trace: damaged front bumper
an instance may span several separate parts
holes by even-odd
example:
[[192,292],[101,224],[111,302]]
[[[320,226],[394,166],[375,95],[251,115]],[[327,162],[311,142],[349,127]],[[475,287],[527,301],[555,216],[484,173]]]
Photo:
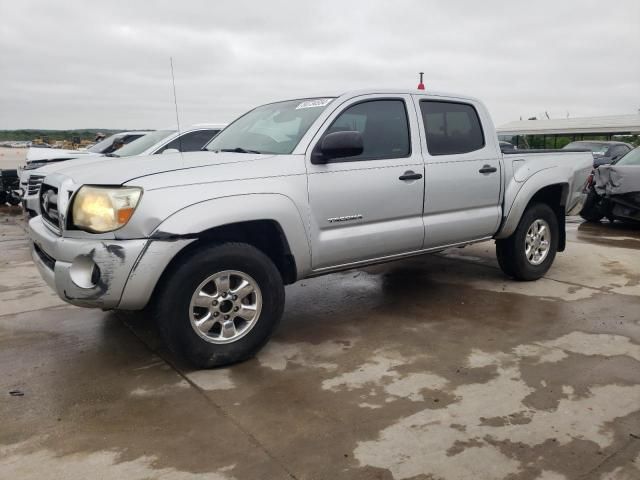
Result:
[[132,270],[148,241],[147,239],[122,240],[105,240],[77,239],[58,236],[44,224],[41,215],[30,220],[29,225],[32,244],[32,257],[41,275],[50,287],[54,289],[63,300],[78,306],[111,309],[118,307],[127,281]]

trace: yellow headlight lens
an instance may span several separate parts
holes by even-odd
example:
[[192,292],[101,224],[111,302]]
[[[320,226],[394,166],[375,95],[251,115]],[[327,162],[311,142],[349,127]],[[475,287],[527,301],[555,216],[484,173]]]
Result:
[[113,231],[125,225],[131,219],[142,193],[142,189],[138,187],[123,187],[119,188],[83,186],[77,193],[73,202],[72,215],[74,227],[98,233]]

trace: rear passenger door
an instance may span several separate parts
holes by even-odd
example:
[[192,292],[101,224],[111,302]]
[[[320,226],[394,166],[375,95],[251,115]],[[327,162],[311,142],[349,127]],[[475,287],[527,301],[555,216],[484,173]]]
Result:
[[469,102],[442,100],[431,97],[417,97],[416,101],[420,114],[421,130],[424,134],[422,144],[425,167],[425,187],[424,210],[425,236],[424,249],[432,248],[476,240],[492,236],[496,231],[500,222],[501,156],[496,139],[487,139],[482,127],[484,121],[491,125],[488,115],[482,121],[476,106]]
[[[312,249],[312,269],[319,270],[419,250],[422,246],[424,231],[422,216],[424,185],[424,167],[420,151],[417,119],[410,95],[368,95],[346,101],[332,114],[313,140],[306,156],[307,165]],[[364,151],[358,156],[334,159],[324,164],[311,163],[312,153],[325,135],[337,131],[358,131],[362,134]]]

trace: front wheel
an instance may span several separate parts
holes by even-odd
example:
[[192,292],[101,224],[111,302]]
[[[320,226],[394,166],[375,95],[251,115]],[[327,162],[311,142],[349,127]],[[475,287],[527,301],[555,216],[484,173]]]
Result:
[[499,264],[504,273],[518,280],[527,281],[536,280],[542,277],[550,268],[554,260],[557,251],[559,235],[558,221],[554,212],[547,204],[537,203],[527,208],[516,230],[510,237],[496,241],[496,251]]
[[196,250],[175,269],[169,273],[157,296],[156,317],[162,337],[173,352],[198,368],[212,368],[239,362],[252,357],[267,341],[282,316],[284,305],[284,289],[281,275],[271,260],[263,253],[251,245],[240,243],[225,243]]

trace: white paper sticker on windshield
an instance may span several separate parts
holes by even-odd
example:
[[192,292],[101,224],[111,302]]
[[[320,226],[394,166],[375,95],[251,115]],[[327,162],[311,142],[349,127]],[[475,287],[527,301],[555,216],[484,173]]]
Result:
[[332,98],[323,98],[325,99],[320,99],[308,100],[301,103],[296,107],[296,109],[300,109],[320,107],[324,107],[329,104],[332,100]]

